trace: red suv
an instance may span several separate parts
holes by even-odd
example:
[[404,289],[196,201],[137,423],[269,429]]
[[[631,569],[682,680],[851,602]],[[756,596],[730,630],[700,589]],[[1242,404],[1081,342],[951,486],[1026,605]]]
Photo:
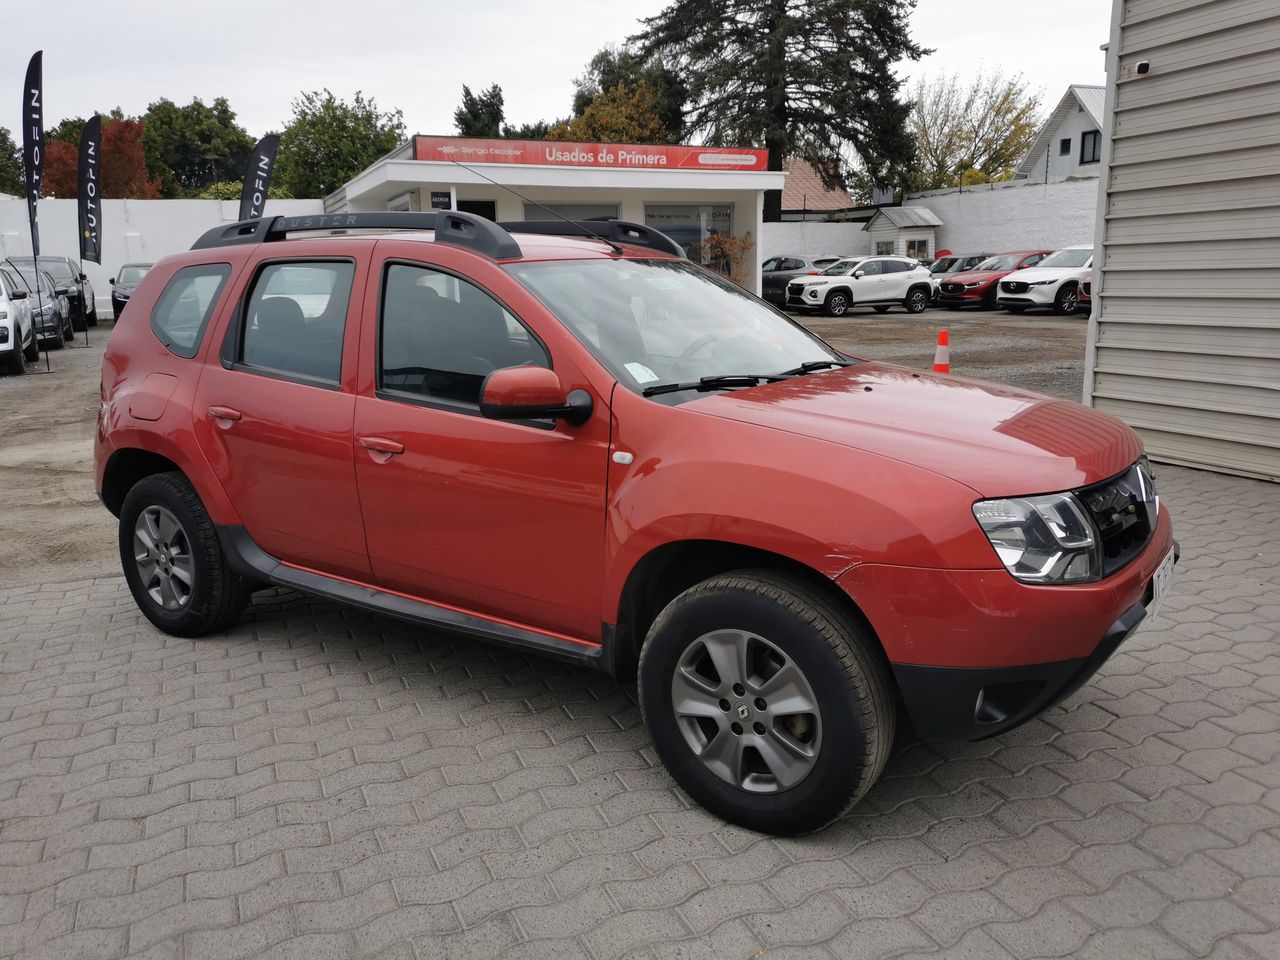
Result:
[[1054,251],[1048,250],[1003,253],[989,257],[970,270],[950,275],[940,284],[937,299],[938,304],[954,310],[970,305],[995,310],[999,281],[1015,271],[1034,266]]
[[874,783],[890,751],[899,704],[924,737],[977,738],[997,734],[1040,712],[1083,683],[1149,613],[1168,588],[1176,549],[1137,436],[1121,422],[1068,401],[846,357],[761,300],[686,260],[667,236],[623,221],[497,224],[459,212],[273,218],[219,228],[149,271],[111,335],[104,361],[96,449],[97,490],[118,519],[123,571],[140,610],[164,632],[195,637],[228,628],[257,587],[276,584],[633,678],[656,749],[679,784],[698,802],[735,823],[778,834],[811,830],[840,815]]

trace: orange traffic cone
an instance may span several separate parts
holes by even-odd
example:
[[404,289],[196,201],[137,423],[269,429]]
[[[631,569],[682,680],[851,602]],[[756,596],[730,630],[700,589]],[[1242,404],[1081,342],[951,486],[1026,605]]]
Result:
[[939,332],[933,367],[933,372],[946,374],[950,374],[949,347],[949,332],[944,329]]

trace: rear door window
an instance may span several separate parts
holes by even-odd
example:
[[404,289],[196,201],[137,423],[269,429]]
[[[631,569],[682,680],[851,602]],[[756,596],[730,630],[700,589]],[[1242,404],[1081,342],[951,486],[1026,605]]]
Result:
[[204,331],[224,289],[231,272],[231,264],[219,263],[187,267],[177,271],[167,284],[151,313],[151,329],[172,354],[191,359],[198,352]]
[[247,367],[337,386],[341,375],[343,338],[355,267],[352,261],[296,261],[268,263],[260,272],[245,307],[240,347],[234,360]]

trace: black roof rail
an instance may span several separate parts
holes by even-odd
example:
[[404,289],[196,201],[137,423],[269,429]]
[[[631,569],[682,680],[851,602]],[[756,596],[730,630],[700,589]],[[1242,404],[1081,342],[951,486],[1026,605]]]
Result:
[[571,237],[598,238],[617,244],[629,244],[671,254],[682,258],[686,255],[684,249],[669,236],[651,227],[617,219],[598,220],[553,220],[507,221],[499,222],[498,226],[509,232]]
[[520,247],[506,230],[486,218],[458,211],[441,211],[428,213],[385,211],[291,216],[279,216],[243,221],[211,229],[198,238],[191,248],[195,250],[234,245],[263,243],[282,240],[290,233],[309,231],[333,231],[375,229],[402,230],[435,230],[435,241],[469,248],[494,259],[515,259],[523,256]]

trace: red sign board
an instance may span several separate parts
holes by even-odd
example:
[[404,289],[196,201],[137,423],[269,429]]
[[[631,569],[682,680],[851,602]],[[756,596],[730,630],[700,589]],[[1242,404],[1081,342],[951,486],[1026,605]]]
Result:
[[767,169],[767,151],[754,149],[673,145],[643,145],[446,137],[417,135],[414,139],[414,159],[422,161],[529,165],[635,169],[724,170],[762,171]]

